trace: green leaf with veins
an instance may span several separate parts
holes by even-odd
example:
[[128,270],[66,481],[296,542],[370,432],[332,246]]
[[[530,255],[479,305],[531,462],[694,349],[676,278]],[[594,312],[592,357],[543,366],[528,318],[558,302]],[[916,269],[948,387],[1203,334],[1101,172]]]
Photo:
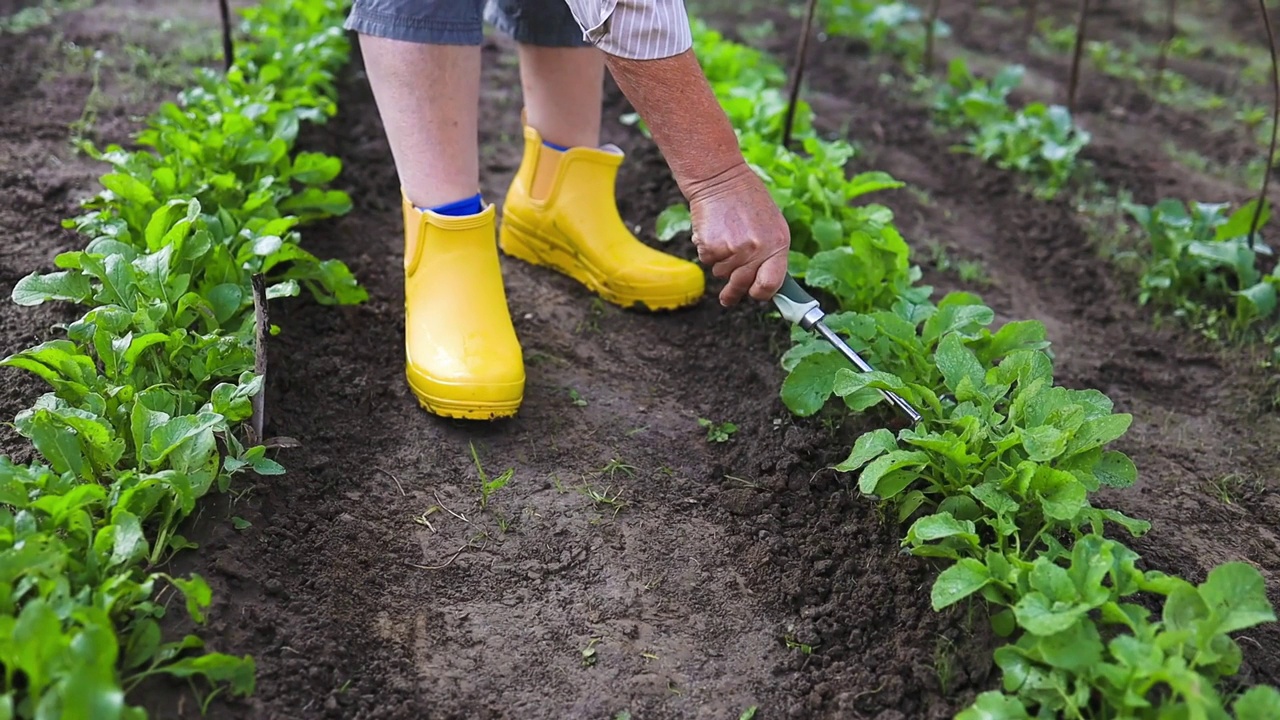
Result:
[[1219,566],[1210,571],[1206,580],[1199,586],[1198,590],[1214,619],[1217,633],[1229,633],[1245,629],[1276,620],[1276,615],[1267,597],[1265,581],[1257,569],[1243,562],[1230,562]]
[[843,472],[849,472],[857,470],[867,463],[890,451],[897,449],[897,444],[891,432],[882,428],[880,428],[859,436],[848,458],[834,467]]
[[954,392],[958,392],[966,386],[978,391],[985,387],[985,371],[972,352],[965,347],[959,335],[951,334],[944,337],[939,343],[935,358],[936,366],[944,378],[947,388]]
[[12,299],[16,304],[26,306],[35,306],[51,300],[67,301],[79,303],[85,302],[93,293],[87,276],[77,272],[59,271],[45,274],[34,273],[23,278],[16,283],[11,295]]
[[801,358],[784,380],[781,389],[781,398],[790,411],[799,416],[809,416],[818,412],[833,394],[835,375],[838,371],[847,367],[847,361],[836,353],[823,351],[813,353]]
[[983,563],[973,558],[964,558],[942,571],[932,586],[931,599],[933,610],[938,611],[957,603],[979,591],[991,581],[990,573]]
[[863,493],[879,495],[882,499],[887,499],[896,493],[881,494],[880,482],[883,477],[891,472],[906,469],[915,469],[926,465],[930,459],[927,453],[917,451],[895,450],[878,457],[867,465],[859,475],[859,488]]

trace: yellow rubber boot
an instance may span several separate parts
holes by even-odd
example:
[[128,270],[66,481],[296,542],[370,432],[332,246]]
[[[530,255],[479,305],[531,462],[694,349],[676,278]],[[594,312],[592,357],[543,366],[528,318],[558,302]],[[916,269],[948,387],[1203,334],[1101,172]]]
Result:
[[549,267],[574,278],[608,301],[627,308],[638,304],[652,310],[674,309],[696,303],[705,292],[705,278],[700,266],[647,246],[628,230],[618,213],[614,192],[617,170],[623,159],[621,150],[575,147],[563,152],[544,145],[538,132],[526,124],[524,158],[504,200],[500,245],[505,253],[534,264]]
[[515,415],[523,399],[525,375],[522,353],[510,316],[495,241],[495,208],[491,203],[478,215],[456,217],[419,210],[406,197],[403,202],[406,237],[405,264],[405,322],[406,376],[411,389],[424,409],[440,416],[467,419],[493,419]]

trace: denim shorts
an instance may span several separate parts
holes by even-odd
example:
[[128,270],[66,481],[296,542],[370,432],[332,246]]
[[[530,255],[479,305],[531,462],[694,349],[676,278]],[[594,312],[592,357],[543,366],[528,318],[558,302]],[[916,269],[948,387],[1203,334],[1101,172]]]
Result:
[[565,0],[438,0],[355,0],[345,25],[346,29],[382,38],[426,44],[459,45],[480,45],[483,39],[483,26],[486,21],[517,42],[530,45],[554,47],[590,47]]

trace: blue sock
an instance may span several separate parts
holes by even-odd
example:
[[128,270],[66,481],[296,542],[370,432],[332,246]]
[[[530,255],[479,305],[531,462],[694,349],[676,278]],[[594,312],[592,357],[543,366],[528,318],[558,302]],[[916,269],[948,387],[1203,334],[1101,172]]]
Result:
[[[461,216],[474,215],[479,213],[483,210],[481,194],[478,193],[472,197],[440,205],[426,209],[437,214],[451,216]],[[421,211],[425,208],[417,208]]]
[[563,152],[568,151],[570,147],[558,145],[545,140],[543,140],[543,145],[554,149]]

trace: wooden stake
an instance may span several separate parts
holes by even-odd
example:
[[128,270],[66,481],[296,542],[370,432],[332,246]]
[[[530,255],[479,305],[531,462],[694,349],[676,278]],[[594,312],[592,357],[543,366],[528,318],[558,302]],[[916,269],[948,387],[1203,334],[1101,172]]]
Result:
[[940,12],[941,0],[932,0],[926,27],[926,43],[924,63],[924,70],[926,74],[932,73],[934,61],[935,43],[935,27]]
[[1024,48],[1029,47],[1036,30],[1038,7],[1038,0],[1025,0],[1026,6],[1026,10],[1024,32]]
[[1266,30],[1272,65],[1273,121],[1267,162],[1257,204],[1253,216],[1248,237],[1249,248],[1253,248],[1263,208],[1266,202],[1277,149],[1277,131],[1280,124],[1280,62],[1277,58],[1276,40],[1265,0],[1258,0]]
[[788,108],[785,118],[781,141],[781,145],[785,148],[790,144],[793,128],[795,114],[806,60],[813,21],[816,10],[817,0],[808,0],[802,34],[799,40],[790,84]]
[[219,0],[219,4],[222,27],[222,38],[225,70],[229,71],[234,63],[234,48],[232,36],[232,28],[228,0]]
[[1090,0],[1080,0],[1080,13],[1077,28],[1074,52],[1069,80],[1068,97],[1068,111],[1075,113],[1075,103],[1078,85],[1081,60],[1086,34],[1086,22],[1089,12]]
[[1154,93],[1157,98],[1162,90],[1164,74],[1167,66],[1168,55],[1171,44],[1176,36],[1176,0],[1168,0],[1167,24],[1165,38],[1161,45],[1157,66]]

